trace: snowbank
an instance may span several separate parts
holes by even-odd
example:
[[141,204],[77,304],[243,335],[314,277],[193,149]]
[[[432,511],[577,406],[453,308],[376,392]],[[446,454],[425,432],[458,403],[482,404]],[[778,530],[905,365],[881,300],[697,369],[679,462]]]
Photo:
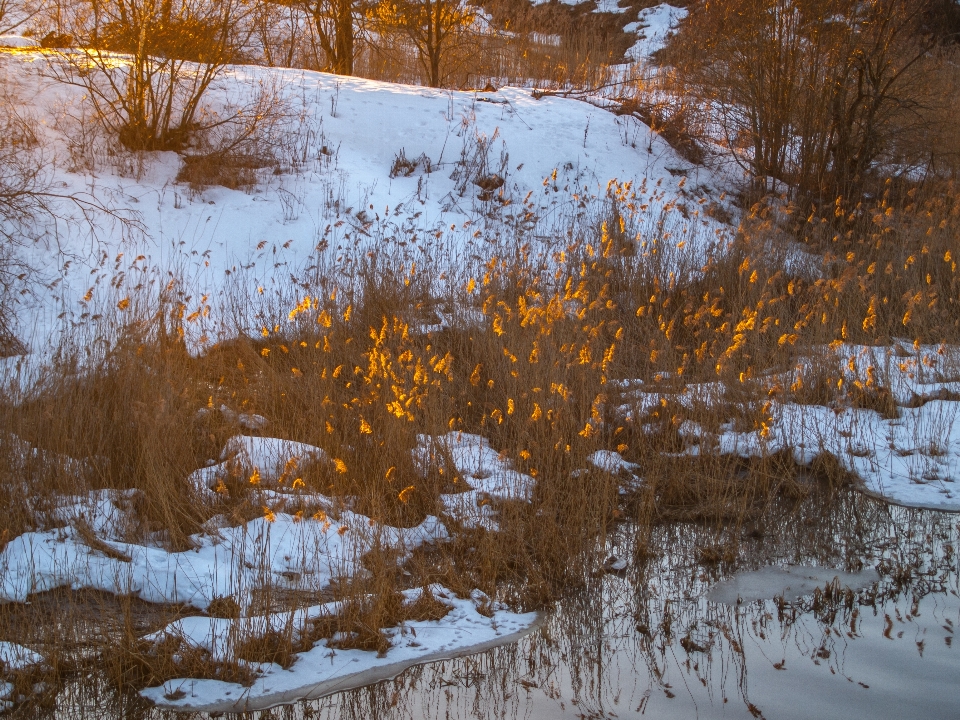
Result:
[[39,43],[35,39],[17,35],[0,35],[0,48],[26,48],[39,47]]
[[[447,538],[446,528],[436,517],[428,517],[417,527],[406,529],[381,525],[363,516],[345,510],[337,520],[324,516],[304,518],[277,512],[239,526],[216,528],[208,522],[209,532],[191,537],[194,549],[174,553],[163,548],[111,539],[105,520],[91,543],[89,531],[68,526],[49,531],[25,533],[11,540],[0,556],[0,602],[23,602],[32,593],[63,587],[96,589],[119,594],[133,594],[153,603],[184,603],[205,610],[215,598],[232,597],[243,608],[250,600],[250,591],[266,582],[285,589],[317,591],[327,586],[335,578],[346,578],[365,572],[360,558],[376,544],[400,551],[402,556],[424,544]],[[95,504],[110,502],[97,493]],[[101,509],[95,517],[114,517]]]
[[[430,590],[439,601],[452,609],[444,618],[434,621],[407,621],[398,627],[384,629],[392,645],[382,657],[371,651],[334,649],[323,642],[315,643],[312,649],[299,654],[293,665],[287,669],[268,663],[251,665],[259,675],[251,687],[215,680],[176,679],[142,691],[142,695],[164,708],[225,712],[262,709],[303,699],[311,699],[391,678],[413,665],[479,652],[515,640],[534,629],[541,621],[538,613],[515,614],[497,606],[481,615],[477,607],[489,606],[482,592],[469,599],[460,599],[444,588],[434,585]],[[186,618],[158,633],[154,639],[159,640],[165,635],[172,635],[208,649],[214,653],[224,653],[232,622],[207,618]],[[304,609],[293,621],[298,624],[330,612],[328,605]],[[412,600],[420,590],[404,593]],[[273,622],[290,622],[289,615]]]

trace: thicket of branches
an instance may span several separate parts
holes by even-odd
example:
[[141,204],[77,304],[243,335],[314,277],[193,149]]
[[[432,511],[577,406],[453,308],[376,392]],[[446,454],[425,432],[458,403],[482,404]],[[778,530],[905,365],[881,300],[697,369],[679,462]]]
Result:
[[64,54],[62,63],[51,65],[60,79],[84,88],[99,120],[127,148],[133,150],[182,149],[192,134],[204,124],[200,117],[202,97],[225,65],[240,60],[246,35],[237,28],[244,23],[247,6],[238,0],[210,3],[199,0],[113,0],[108,3],[95,2],[71,24],[69,34],[84,50]]
[[744,168],[757,195],[785,188],[805,203],[820,206],[841,200],[854,205],[888,176],[918,177],[956,167],[956,143],[943,142],[952,129],[955,106],[952,36],[943,30],[957,15],[937,0],[733,0],[721,3],[698,2],[672,42],[665,59],[674,67],[678,95],[694,101],[700,114],[701,137]]

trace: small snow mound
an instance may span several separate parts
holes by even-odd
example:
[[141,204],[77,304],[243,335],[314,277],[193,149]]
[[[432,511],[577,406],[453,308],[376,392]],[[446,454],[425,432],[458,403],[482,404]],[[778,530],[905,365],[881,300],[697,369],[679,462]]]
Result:
[[257,473],[263,482],[276,483],[286,475],[292,475],[291,482],[296,478],[296,473],[307,464],[327,462],[329,458],[322,448],[304,443],[278,438],[239,435],[229,438],[221,455],[221,463],[198,469],[190,477],[192,484],[202,493],[214,490],[220,480],[230,475],[231,466],[248,474]]
[[512,462],[493,449],[487,439],[482,436],[455,431],[436,437],[421,435],[418,439],[418,447],[413,450],[414,459],[424,473],[438,449],[447,453],[457,472],[462,476],[466,492],[446,494],[439,496],[445,513],[467,527],[497,531],[496,510],[491,505],[491,501],[518,501],[527,502],[531,500],[535,483],[535,479],[514,469]]
[[836,580],[842,587],[858,590],[869,586],[881,579],[876,570],[872,569],[856,573],[848,573],[829,568],[806,566],[775,567],[771,566],[754,571],[741,573],[714,586],[705,597],[708,601],[727,605],[771,599],[781,595],[786,601],[795,601]]
[[30,649],[18,644],[7,641],[0,641],[0,665],[6,672],[21,670],[43,663],[45,659],[42,655]]
[[[60,587],[89,588],[117,594],[137,594],[142,599],[154,603],[183,603],[205,610],[215,598],[242,594],[246,602],[251,596],[248,590],[267,581],[291,591],[317,592],[324,589],[336,578],[350,578],[367,573],[360,559],[375,546],[394,550],[400,560],[421,545],[447,539],[447,528],[435,516],[428,516],[420,525],[410,528],[387,527],[366,516],[345,511],[334,521],[322,515],[308,518],[277,512],[236,527],[220,528],[208,527],[207,532],[191,536],[192,550],[176,553],[159,547],[106,540],[88,525],[84,534],[71,527],[42,532],[29,532],[12,539],[0,554],[0,602],[24,602],[29,595]],[[91,532],[95,537],[92,547],[89,541]]]
[[598,450],[589,456],[587,459],[589,463],[598,469],[613,474],[617,474],[621,471],[625,471],[631,474],[640,467],[636,464],[625,460],[618,452],[606,450]]
[[23,48],[38,47],[40,46],[38,42],[32,38],[16,35],[0,35],[0,48]]
[[[533,478],[514,469],[510,460],[503,457],[492,447],[487,439],[481,436],[462,432],[451,432],[434,439],[448,451],[457,470],[472,488],[493,498],[503,500],[530,500],[535,482]],[[421,436],[421,447],[429,447],[430,439]]]
[[617,574],[624,572],[628,566],[628,561],[615,555],[610,555],[603,564],[603,570],[608,573]]

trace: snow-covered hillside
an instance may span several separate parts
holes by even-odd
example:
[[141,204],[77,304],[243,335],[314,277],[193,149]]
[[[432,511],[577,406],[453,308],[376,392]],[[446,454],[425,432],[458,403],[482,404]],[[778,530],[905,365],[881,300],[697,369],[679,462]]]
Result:
[[[79,209],[63,201],[58,207],[75,222],[58,224],[56,242],[49,237],[30,249],[31,259],[47,286],[21,298],[17,331],[34,353],[52,345],[63,322],[95,322],[96,315],[113,318],[116,304],[153,280],[153,299],[171,272],[181,279],[182,297],[191,296],[187,313],[201,312],[192,340],[200,345],[237,332],[236,317],[222,312],[225,289],[243,294],[289,288],[291,274],[302,280],[322,260],[340,262],[375,237],[391,241],[413,262],[456,270],[497,251],[502,243],[535,242],[544,253],[558,250],[557,224],[564,209],[603,195],[613,178],[646,190],[650,223],[663,219],[681,236],[700,228],[711,237],[721,226],[692,212],[701,198],[720,196],[716,180],[706,169],[691,167],[644,124],[574,99],[535,95],[531,90],[506,87],[494,92],[457,92],[390,84],[305,71],[244,66],[230,67],[206,98],[210,111],[225,113],[265,91],[281,101],[274,136],[280,138],[275,162],[257,171],[256,186],[243,191],[214,186],[197,191],[175,180],[182,160],[175,153],[154,153],[133,160],[95,149],[77,161],[79,136],[91,129],[81,90],[52,80],[50,66],[60,62],[56,55],[21,50],[0,56],[0,71],[16,89],[22,111],[43,127],[53,189],[61,195],[77,194],[140,222],[139,232],[95,212],[95,233],[77,218]],[[504,237],[504,227],[523,216],[523,236]],[[690,242],[685,250],[693,257],[704,249]],[[488,190],[475,184],[481,174],[491,181]],[[394,169],[399,156],[411,162]]]

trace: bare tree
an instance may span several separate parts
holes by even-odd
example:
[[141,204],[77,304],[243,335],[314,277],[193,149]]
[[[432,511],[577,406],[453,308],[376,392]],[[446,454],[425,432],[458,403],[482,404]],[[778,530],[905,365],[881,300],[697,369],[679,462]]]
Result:
[[842,33],[843,61],[832,68],[831,80],[832,90],[829,104],[831,179],[831,194],[852,200],[859,199],[871,168],[896,139],[918,125],[926,125],[926,115],[930,108],[930,99],[924,97],[924,61],[934,46],[934,39],[917,35],[926,5],[919,0],[876,0],[866,3],[849,3]]
[[72,226],[81,226],[95,238],[101,223],[118,224],[124,233],[140,233],[144,228],[135,213],[119,212],[106,206],[94,196],[86,193],[65,193],[58,191],[53,181],[53,156],[46,152],[41,137],[34,131],[39,123],[22,112],[22,101],[5,77],[0,79],[0,356],[25,353],[27,349],[17,340],[15,332],[16,306],[21,294],[29,293],[38,283],[38,270],[30,261],[30,247],[40,242],[45,250],[63,256],[67,254],[60,244],[61,232]]
[[256,7],[254,25],[259,47],[263,55],[263,61],[269,66],[293,67],[298,55],[299,39],[304,18],[304,8],[296,3],[259,2]]
[[[366,20],[372,6],[371,0],[262,0],[258,6],[255,25],[267,63],[271,65],[280,64],[291,67],[296,53],[298,37],[302,32],[301,20],[305,18],[311,27],[311,41],[316,52],[318,46],[317,60],[323,69],[342,75],[353,75],[355,59],[365,30]],[[282,48],[283,60],[275,50],[276,45]]]
[[40,0],[33,2],[26,2],[14,0],[0,0],[0,35],[8,34],[16,32],[35,18],[44,10],[44,3]]
[[378,7],[379,26],[388,32],[392,28],[398,28],[407,35],[415,47],[427,84],[433,87],[441,87],[451,72],[450,61],[457,51],[463,50],[468,41],[470,28],[476,18],[474,13],[464,0],[387,0]]
[[353,75],[355,54],[361,36],[362,22],[366,8],[362,0],[310,0],[308,9],[312,18],[319,43],[327,59],[329,69],[336,74]]
[[52,61],[51,67],[58,79],[84,87],[101,123],[130,150],[180,149],[201,125],[198,119],[203,96],[227,64],[238,60],[248,32],[243,30],[249,9],[244,0],[107,0],[92,0],[85,22],[70,32],[85,49],[66,53]]

